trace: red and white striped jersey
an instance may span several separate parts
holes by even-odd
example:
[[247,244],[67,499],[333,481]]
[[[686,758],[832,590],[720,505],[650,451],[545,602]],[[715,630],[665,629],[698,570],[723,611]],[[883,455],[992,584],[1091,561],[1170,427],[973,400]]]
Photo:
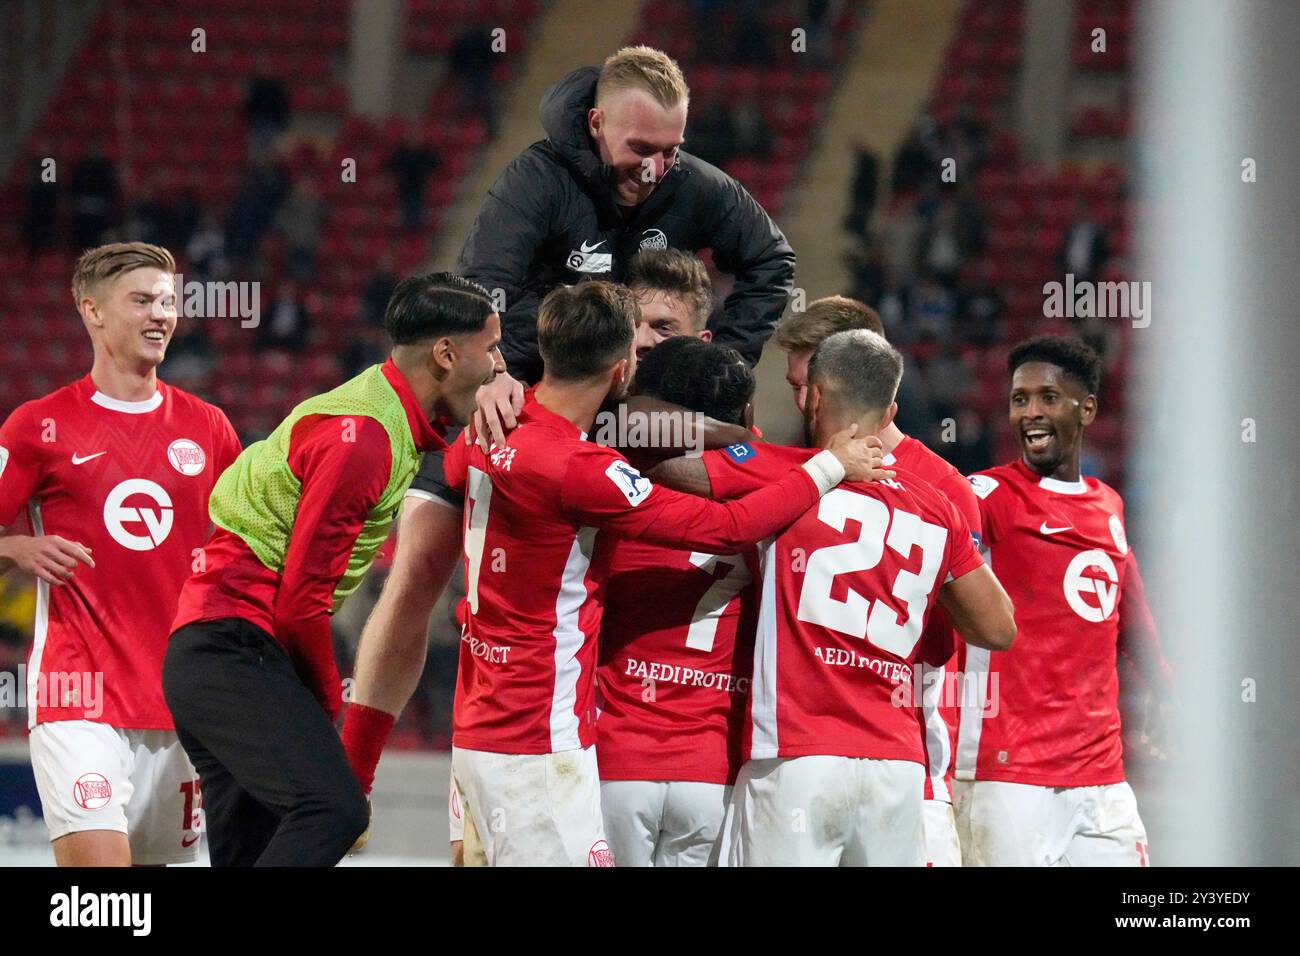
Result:
[[1018,460],[971,477],[983,513],[983,542],[990,565],[1013,601],[1017,624],[1016,644],[1004,653],[964,646],[963,670],[977,691],[962,701],[956,756],[957,779],[995,780],[1054,787],[1105,785],[1124,781],[1116,657],[1120,630],[1135,626],[1154,633],[1154,624],[1140,590],[1129,586],[1136,578],[1136,562],[1126,539],[1121,495],[1094,477],[1071,482],[1042,477]]
[[787,524],[817,501],[818,485],[798,463],[768,487],[742,500],[720,503],[655,486],[613,449],[592,443],[572,423],[544,407],[529,390],[515,431],[485,454],[475,445],[455,442],[445,455],[446,480],[450,488],[464,495],[464,543],[466,576],[461,653],[454,711],[453,741],[456,747],[512,754],[536,754],[584,748],[595,742],[595,665],[606,578],[616,537],[725,554],[737,553]]
[[597,752],[602,780],[692,781],[722,784],[733,783],[741,762],[740,734],[748,699],[757,608],[757,552],[752,548],[742,555],[718,555],[672,550],[633,541],[618,542],[607,586],[599,655],[600,711],[597,726]]
[[[907,688],[920,638],[940,586],[982,565],[964,518],[946,498],[921,479],[899,467],[896,478],[881,482],[842,484],[773,539],[762,542],[761,598],[745,756],[752,759],[822,755],[925,761],[914,704]],[[715,495],[725,497],[767,484],[774,474],[812,454],[809,450],[762,444],[746,444],[703,455]]]
[[159,382],[151,399],[129,403],[102,395],[89,376],[16,409],[0,429],[0,526],[9,527],[26,506],[34,533],[60,536],[90,547],[95,568],[78,565],[72,579],[57,588],[38,580],[35,634],[28,669],[28,724],[84,718],[124,729],[173,729],[161,686],[162,663],[179,595],[209,534],[208,497],[217,478],[240,452],[239,441],[223,412],[183,390]]

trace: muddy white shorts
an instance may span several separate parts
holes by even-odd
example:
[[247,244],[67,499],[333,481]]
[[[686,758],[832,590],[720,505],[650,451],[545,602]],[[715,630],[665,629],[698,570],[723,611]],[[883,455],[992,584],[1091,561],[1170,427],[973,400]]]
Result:
[[965,866],[1149,866],[1146,831],[1138,813],[1135,797],[1127,782],[1101,786],[1059,788],[995,781],[953,781],[954,806]]
[[693,867],[708,865],[717,842],[731,788],[721,784],[684,781],[632,781],[617,780],[601,782],[601,799],[605,829],[618,866]]
[[724,866],[924,866],[926,856],[922,806],[925,767],[916,762],[827,756],[749,760],[740,771],[727,812],[720,851]]
[[133,865],[154,865],[193,862],[198,856],[201,827],[201,798],[198,777],[174,731],[121,729],[94,721],[72,720],[37,724],[30,736],[31,759],[51,842],[70,833],[93,830],[114,830],[128,835]]
[[489,866],[613,866],[614,862],[603,829],[597,761],[594,745],[585,749],[538,755],[510,755],[452,747],[453,775],[463,797],[462,810],[469,814]]
[[952,805],[946,801],[926,799],[923,806],[926,854],[926,866],[931,867],[960,867],[962,863],[960,844]]

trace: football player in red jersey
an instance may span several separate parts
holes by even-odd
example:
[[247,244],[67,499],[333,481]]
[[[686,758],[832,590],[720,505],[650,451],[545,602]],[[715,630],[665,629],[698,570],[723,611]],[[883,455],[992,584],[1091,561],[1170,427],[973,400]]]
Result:
[[629,289],[601,281],[552,290],[540,307],[538,329],[545,370],[542,382],[527,393],[518,428],[486,454],[476,445],[458,443],[446,453],[447,483],[465,494],[466,599],[453,735],[453,769],[490,865],[610,865],[611,855],[603,835],[595,749],[595,655],[604,587],[615,538],[629,538],[671,547],[732,554],[789,523],[845,477],[861,480],[881,475],[877,443],[853,439],[854,423],[828,441],[828,447],[747,496],[728,503],[712,502],[657,487],[616,451],[585,440],[603,403],[622,395],[635,368],[634,335],[638,307]]
[[[913,706],[896,703],[897,686],[908,680],[926,619],[940,600],[964,639],[989,648],[1007,647],[1016,631],[1009,600],[979,557],[964,519],[947,498],[901,466],[892,481],[843,484],[774,538],[763,543],[763,584],[748,720],[743,739],[747,760],[736,782],[724,832],[722,855],[730,865],[922,865],[926,860],[923,815],[924,753]],[[820,346],[811,363],[805,418],[810,444],[819,446],[832,431],[853,422],[872,435],[889,424],[896,409],[893,400],[902,371],[901,356],[880,336],[865,329],[834,334]],[[700,462],[672,461],[651,474],[691,474],[724,499],[762,486],[792,462],[806,459],[812,450],[756,443],[705,454]]]
[[[957,728],[960,673],[955,673],[957,639],[943,609],[937,607],[928,620],[917,654],[910,696],[914,701],[927,767],[924,808],[927,860],[929,866],[960,866],[962,861],[951,796],[953,742]],[[804,312],[791,312],[780,324],[773,341],[787,352],[787,380],[800,413],[804,411],[809,361],[819,345],[835,332],[864,328],[883,336],[883,326],[877,311],[858,301],[841,295],[814,300]],[[923,479],[950,500],[963,515],[978,546],[982,527],[977,498],[965,478],[949,462],[891,422],[879,432],[888,466],[898,465]]]
[[[731,788],[740,765],[740,732],[748,694],[757,608],[757,553],[752,547],[740,554],[720,555],[677,550],[625,539],[616,546],[607,583],[599,652],[597,742],[604,827],[619,866],[705,866],[714,850]],[[682,335],[651,348],[638,364],[634,388],[637,394],[650,395],[722,421],[751,425],[755,376],[737,352]]]
[[[428,620],[460,554],[462,495],[446,486],[441,453],[429,453],[403,501],[394,561],[380,598],[366,624],[358,650],[353,701],[345,716],[343,740],[357,777],[368,794],[378,762],[396,717],[413,694],[425,663]],[[628,282],[641,311],[634,340],[639,357],[657,343],[678,335],[708,340],[712,334],[704,327],[713,305],[713,293],[706,267],[695,255],[674,249],[639,251],[630,261]],[[455,865],[465,860],[461,837],[466,825],[453,779],[448,801],[451,857]],[[704,444],[715,448],[744,438],[748,430],[716,421],[705,424]]]
[[32,762],[57,863],[62,866],[155,865],[192,861],[198,855],[200,796],[197,776],[177,738],[161,687],[162,662],[179,593],[209,530],[208,496],[217,478],[240,451],[239,441],[222,411],[159,379],[156,372],[177,325],[174,259],[165,248],[132,241],[90,249],[79,259],[73,279],[73,296],[95,352],[91,371],[85,378],[15,409],[0,429],[0,526],[12,526],[21,509],[28,508],[34,534],[0,536],[0,571],[15,566],[38,577],[36,630],[28,670],[28,705]]
[[1044,335],[1018,344],[1010,351],[1010,423],[1021,445],[1021,459],[971,477],[985,520],[983,542],[990,565],[1016,602],[1019,637],[1009,653],[966,648],[964,672],[975,677],[980,699],[962,702],[956,757],[955,807],[967,865],[1148,865],[1147,836],[1123,768],[1116,649],[1130,651],[1158,694],[1169,688],[1169,671],[1160,654],[1157,632],[1144,598],[1137,562],[1125,536],[1123,498],[1103,482],[1080,474],[1082,436],[1097,414],[1101,364],[1096,352],[1079,340]]

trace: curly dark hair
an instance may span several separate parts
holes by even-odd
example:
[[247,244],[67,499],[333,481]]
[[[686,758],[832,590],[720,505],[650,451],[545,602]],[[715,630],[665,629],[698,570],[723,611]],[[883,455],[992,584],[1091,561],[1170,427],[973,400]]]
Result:
[[1070,377],[1083,386],[1088,394],[1096,395],[1100,387],[1101,369],[1101,358],[1094,349],[1081,340],[1057,335],[1039,335],[1022,341],[1013,346],[1008,356],[1007,366],[1009,374],[1013,374],[1019,366],[1031,362],[1042,362],[1058,366]]
[[639,361],[634,383],[634,392],[677,404],[723,422],[740,424],[746,406],[753,398],[757,383],[752,370],[736,350],[687,336],[676,336],[658,344]]

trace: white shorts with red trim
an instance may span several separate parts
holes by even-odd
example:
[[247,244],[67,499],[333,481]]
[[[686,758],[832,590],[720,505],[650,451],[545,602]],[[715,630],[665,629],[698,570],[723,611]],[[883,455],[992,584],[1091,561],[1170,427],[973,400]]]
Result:
[[611,866],[615,864],[603,828],[597,760],[594,745],[583,749],[536,755],[510,755],[452,747],[452,765],[455,782],[463,796],[462,809],[470,814],[488,866]]
[[94,830],[113,830],[127,834],[134,865],[156,865],[193,862],[198,857],[201,826],[201,796],[198,777],[174,731],[121,729],[94,721],[72,720],[41,723],[30,734],[31,759],[51,842],[70,833]]
[[1058,788],[997,781],[953,781],[954,807],[965,866],[1149,866],[1146,830],[1139,815],[1133,791],[1126,782],[1100,786]]
[[822,756],[750,760],[741,768],[727,812],[720,850],[721,864],[731,866],[924,866],[926,854],[922,804],[925,767],[912,761]]

